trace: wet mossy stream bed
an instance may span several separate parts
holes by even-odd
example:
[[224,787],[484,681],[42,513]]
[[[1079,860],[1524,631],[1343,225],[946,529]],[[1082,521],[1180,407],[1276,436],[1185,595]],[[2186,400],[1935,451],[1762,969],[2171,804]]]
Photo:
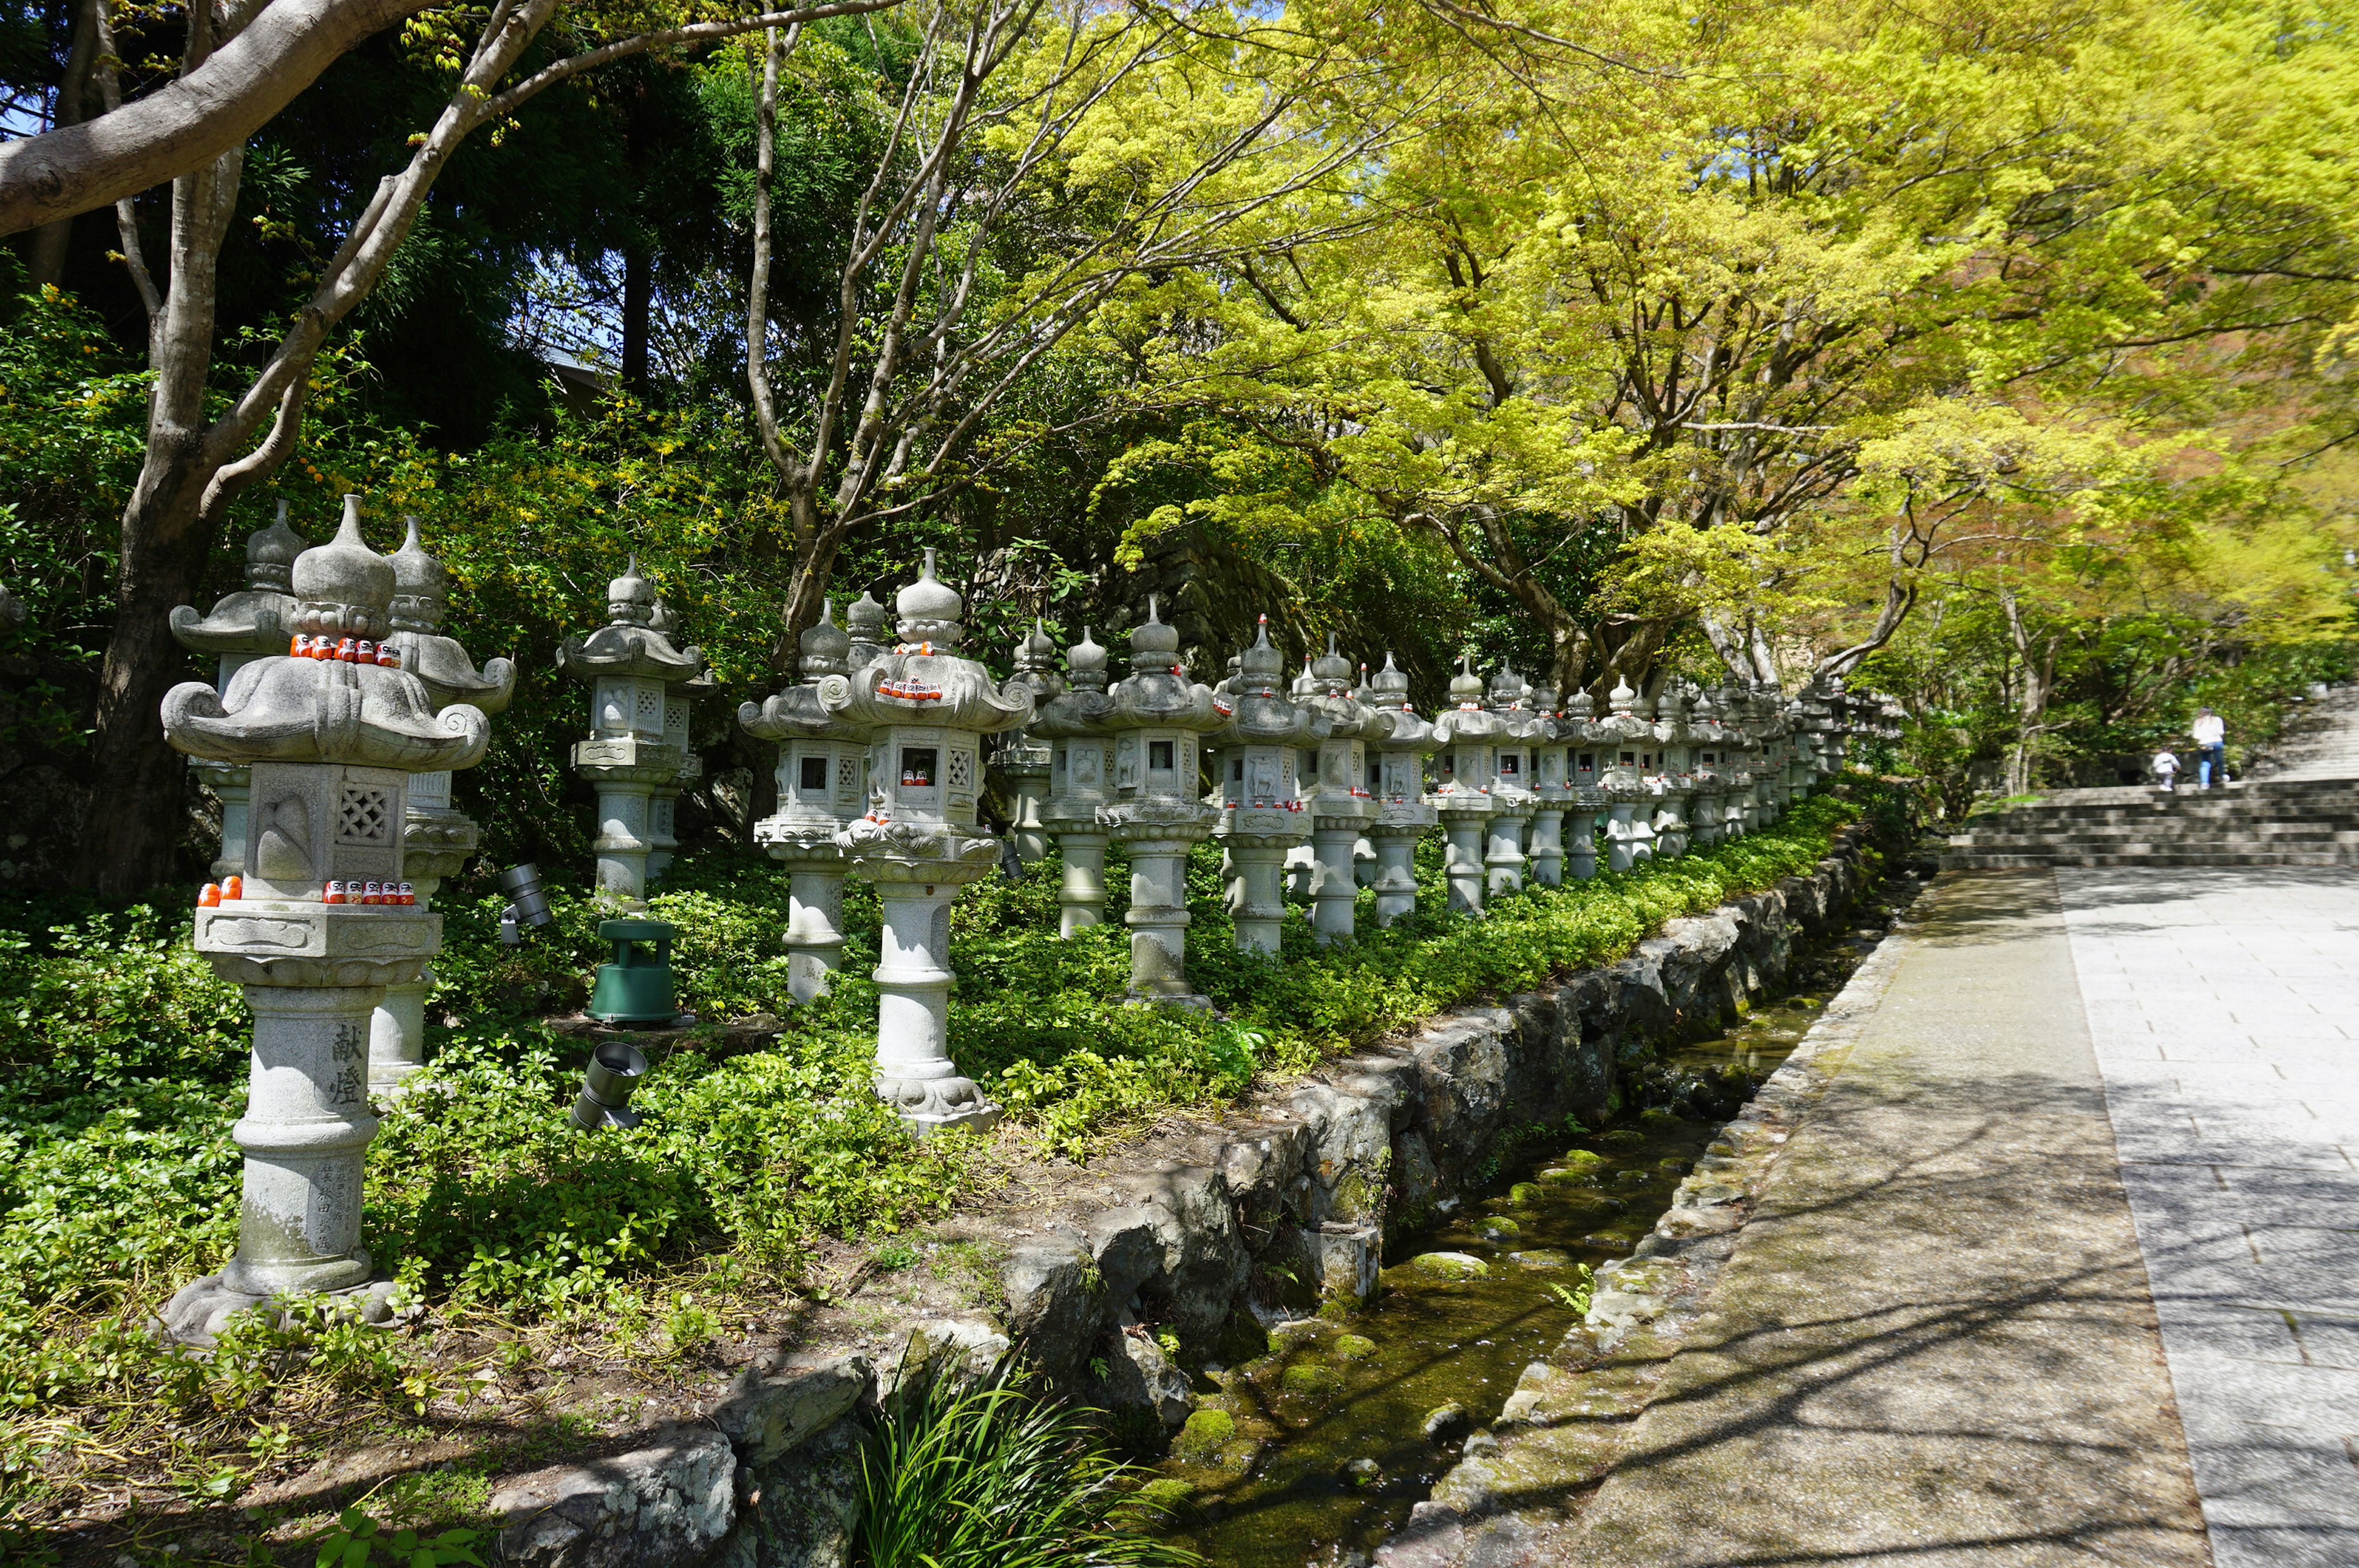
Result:
[[1517,1154],[1484,1187],[1390,1243],[1378,1292],[1351,1313],[1282,1323],[1270,1331],[1268,1354],[1245,1365],[1204,1368],[1197,1408],[1164,1461],[1155,1488],[1173,1509],[1173,1536],[1221,1568],[1364,1564],[1458,1458],[1466,1436],[1495,1420],[1527,1365],[1549,1354],[1578,1321],[1589,1271],[1628,1256],[1671,1204],[1676,1187],[1757,1086],[1782,1064],[1886,926],[1884,908],[1875,905],[1847,934],[1797,957],[1790,978],[1801,989],[1756,1008],[1716,1038],[1660,1051],[1653,1062],[1625,1069],[1625,1092],[1637,1102],[1612,1128],[1526,1129]]

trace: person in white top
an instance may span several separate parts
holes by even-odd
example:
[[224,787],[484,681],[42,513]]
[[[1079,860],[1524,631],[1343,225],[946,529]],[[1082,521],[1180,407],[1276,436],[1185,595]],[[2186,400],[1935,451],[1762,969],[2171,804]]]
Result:
[[2201,708],[2191,727],[2190,733],[2198,745],[2198,767],[2199,787],[2208,790],[2216,775],[2224,786],[2224,721],[2209,708]]
[[2151,759],[2150,769],[2158,780],[2160,789],[2165,792],[2174,792],[2175,779],[2180,765],[2175,754],[2165,747]]

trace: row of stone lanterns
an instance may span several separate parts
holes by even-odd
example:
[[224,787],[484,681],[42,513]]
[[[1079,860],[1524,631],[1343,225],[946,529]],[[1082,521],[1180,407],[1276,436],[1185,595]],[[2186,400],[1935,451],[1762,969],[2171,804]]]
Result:
[[[1762,825],[1840,762],[1847,735],[1877,731],[1834,682],[1815,685],[1788,708],[1762,690],[1673,688],[1651,703],[1617,686],[1603,719],[1504,668],[1488,683],[1464,664],[1441,714],[1418,715],[1391,656],[1373,676],[1330,646],[1289,689],[1266,623],[1217,687],[1191,682],[1156,604],[1130,636],[1130,673],[1109,685],[1106,654],[1085,632],[1057,670],[1054,645],[1037,623],[1004,684],[962,653],[963,604],[929,555],[919,579],[897,597],[897,641],[888,641],[884,607],[864,594],[839,628],[831,611],[800,639],[800,682],[738,715],[748,733],[778,742],[777,809],[755,833],[789,875],[790,988],[798,1001],[817,998],[842,960],[843,878],[873,881],[883,906],[875,1088],[916,1130],[992,1125],[1000,1114],[947,1053],[950,909],[960,887],[1056,843],[1064,863],[1060,929],[1067,937],[1103,919],[1105,846],[1122,842],[1131,865],[1131,997],[1145,1003],[1202,1006],[1185,972],[1187,858],[1209,836],[1222,844],[1237,947],[1277,952],[1287,857],[1309,841],[1313,928],[1324,941],[1352,935],[1361,879],[1372,880],[1379,925],[1414,913],[1416,843],[1441,828],[1451,903],[1474,911],[1498,892],[1594,874],[1601,819],[1610,868],[1706,847]],[[449,579],[411,527],[391,557],[367,548],[350,497],[337,538],[310,549],[280,519],[249,541],[247,585],[203,615],[175,611],[175,635],[220,660],[217,681],[176,687],[162,715],[170,742],[203,764],[224,806],[223,895],[198,911],[197,948],[245,989],[255,1019],[249,1107],[235,1133],[247,1159],[239,1250],[227,1268],[176,1295],[167,1326],[201,1343],[228,1312],[291,1291],[352,1291],[380,1316],[387,1292],[358,1244],[362,1162],[375,1124],[368,1095],[397,1093],[422,1061],[422,1009],[440,935],[432,893],[475,848],[475,826],[450,805],[450,772],[476,762],[516,674],[440,634]],[[591,691],[592,732],[573,759],[597,790],[599,889],[612,903],[637,905],[670,844],[666,806],[694,775],[688,702],[711,677],[635,563],[609,587],[607,625],[565,643],[559,664]],[[979,823],[985,740],[998,735],[1015,807],[1007,846]],[[343,903],[336,889],[408,877],[414,899]]]

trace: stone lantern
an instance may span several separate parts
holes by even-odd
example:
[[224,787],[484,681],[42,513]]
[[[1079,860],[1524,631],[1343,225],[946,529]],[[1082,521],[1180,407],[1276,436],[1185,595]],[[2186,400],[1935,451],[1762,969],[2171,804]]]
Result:
[[[1363,888],[1373,888],[1378,878],[1380,868],[1369,828],[1365,827],[1354,841],[1352,853],[1356,884]],[[1358,666],[1359,682],[1349,693],[1351,699],[1367,710],[1377,708],[1376,696],[1367,664],[1363,660]],[[1366,759],[1369,788],[1373,794],[1378,782],[1375,759],[1371,752]],[[1362,738],[1372,747],[1376,738],[1372,734]]]
[[1371,706],[1391,721],[1386,733],[1376,741],[1372,780],[1376,813],[1369,832],[1377,860],[1375,914],[1379,926],[1389,926],[1397,918],[1416,912],[1415,851],[1418,840],[1437,824],[1440,816],[1424,795],[1424,765],[1438,745],[1434,724],[1418,716],[1408,705],[1408,677],[1397,670],[1388,652],[1385,665],[1369,684]]
[[[676,827],[677,802],[681,792],[702,776],[702,762],[692,748],[691,729],[693,697],[711,693],[718,683],[709,668],[684,682],[667,684],[664,689],[664,741],[679,750],[682,762],[669,780],[656,786],[649,798],[647,868],[647,878],[658,879],[668,871],[677,848]],[[653,606],[650,627],[676,646],[679,621],[659,596]]]
[[789,955],[788,989],[796,1001],[808,1003],[825,993],[842,957],[842,906],[847,861],[838,836],[864,811],[869,735],[828,712],[819,696],[823,681],[850,675],[851,640],[832,621],[832,601],[799,641],[801,683],[738,710],[738,723],[748,734],[779,743],[774,814],[755,824],[754,837],[789,874],[789,912],[785,941]]
[[[390,557],[396,579],[386,643],[396,651],[401,667],[417,676],[436,712],[462,704],[491,717],[506,711],[513,698],[517,671],[508,659],[493,658],[478,673],[465,647],[439,632],[449,604],[449,574],[440,562],[423,550],[417,518],[407,517],[404,546]],[[480,833],[474,821],[451,805],[452,773],[445,770],[413,774],[408,784],[404,821],[404,879],[411,883],[419,907],[429,907],[440,881],[460,871],[475,851]],[[373,1021],[370,1057],[371,1092],[395,1096],[423,1065],[425,1004],[436,979],[429,968],[414,980],[392,983]]]
[[1717,688],[1715,704],[1725,739],[1723,751],[1726,798],[1723,812],[1723,840],[1734,838],[1759,825],[1754,772],[1758,761],[1758,741],[1749,730],[1751,721],[1749,694],[1745,687],[1731,681]]
[[[192,606],[176,606],[168,620],[174,639],[190,651],[217,656],[216,690],[225,692],[235,671],[260,656],[287,654],[293,634],[291,621],[295,601],[288,589],[291,566],[309,543],[287,525],[288,503],[280,501],[274,524],[249,535],[246,549],[246,586],[221,599],[209,615],[200,616]],[[200,757],[190,764],[223,805],[221,850],[211,869],[215,880],[242,872],[247,818],[248,778],[245,768]]]
[[1064,689],[1036,714],[1026,732],[1047,742],[1050,758],[1048,798],[1041,810],[1041,821],[1057,841],[1061,866],[1060,936],[1070,938],[1078,931],[1102,924],[1106,892],[1104,879],[1108,834],[1097,818],[1100,809],[1114,802],[1113,732],[1108,723],[1115,705],[1107,692],[1106,650],[1095,643],[1086,625],[1081,641],[1068,649]]
[[1436,719],[1439,777],[1431,796],[1446,835],[1446,872],[1452,907],[1479,913],[1484,903],[1484,829],[1496,807],[1490,789],[1496,773],[1497,747],[1507,725],[1483,706],[1484,685],[1466,656],[1450,688],[1451,707]]
[[978,824],[983,738],[1020,728],[1034,716],[1028,688],[996,687],[983,664],[962,656],[962,596],[937,579],[931,548],[919,579],[897,595],[898,644],[866,668],[820,681],[819,699],[828,714],[871,735],[870,809],[840,835],[855,873],[875,884],[882,908],[882,963],[873,974],[880,993],[875,1076],[876,1090],[919,1135],[950,1126],[988,1130],[1002,1114],[971,1080],[960,1076],[947,1051],[947,999],[954,978],[948,966],[951,906],[960,888],[996,870],[1000,842]]
[[29,608],[4,584],[0,582],[0,631],[13,632],[22,628],[29,618]]
[[1519,891],[1527,861],[1522,844],[1531,827],[1539,800],[1530,786],[1532,742],[1545,733],[1547,727],[1530,711],[1528,686],[1504,663],[1489,687],[1490,710],[1499,720],[1491,787],[1494,809],[1488,822],[1484,862],[1489,893]]
[[654,586],[637,575],[635,559],[608,589],[609,623],[586,635],[568,638],[559,651],[559,666],[592,688],[592,734],[571,750],[574,766],[598,791],[600,832],[595,843],[600,894],[633,907],[644,903],[652,841],[651,800],[659,788],[673,787],[685,764],[685,708],[677,725],[670,718],[669,688],[691,680],[704,668],[700,649],[679,649],[653,625],[656,599]]
[[1688,815],[1693,849],[1705,850],[1719,845],[1724,835],[1726,782],[1722,771],[1726,737],[1708,692],[1698,687],[1694,693],[1688,720],[1694,749],[1693,787]]
[[1576,731],[1562,717],[1558,690],[1552,680],[1543,680],[1533,696],[1534,721],[1539,727],[1529,742],[1531,771],[1528,784],[1536,798],[1527,855],[1533,879],[1541,885],[1555,886],[1563,882],[1562,825],[1565,806],[1572,795],[1569,770],[1570,744]]
[[346,891],[403,879],[406,797],[412,774],[471,766],[485,749],[489,720],[477,708],[456,702],[439,712],[417,674],[389,663],[357,663],[357,643],[389,635],[396,568],[359,538],[355,499],[349,498],[337,538],[303,553],[292,566],[292,633],[318,639],[342,657],[263,656],[244,665],[222,693],[201,681],[174,687],[161,707],[167,739],[180,752],[251,769],[251,799],[240,896],[197,909],[194,944],[224,979],[240,983],[254,1018],[248,1104],[233,1134],[245,1157],[238,1250],[223,1270],[181,1289],[164,1311],[165,1329],[186,1343],[209,1344],[228,1314],[295,1292],[356,1292],[364,1317],[385,1319],[391,1282],[378,1280],[360,1238],[364,1152],[378,1125],[367,1097],[371,1018],[389,985],[418,979],[440,946],[440,918],[422,905],[361,902]]
[[[995,755],[990,767],[1005,781],[1010,807],[1009,842],[1019,861],[1027,865],[1045,857],[1050,839],[1041,814],[1049,791],[1053,757],[1052,744],[1028,729],[1010,736]],[[1047,708],[1066,687],[1055,668],[1055,646],[1038,618],[1033,631],[1020,641],[1015,653],[1013,683],[1031,690],[1036,712]]]
[[1295,702],[1283,687],[1283,660],[1268,641],[1266,615],[1260,618],[1256,640],[1242,655],[1225,725],[1212,738],[1222,762],[1222,816],[1217,827],[1233,875],[1227,893],[1238,951],[1277,953],[1283,921],[1283,868],[1289,851],[1310,828],[1299,787],[1299,761],[1304,747],[1324,741],[1328,721],[1324,714]]
[[1131,863],[1131,904],[1126,919],[1131,931],[1132,969],[1128,995],[1135,1000],[1206,1008],[1210,1003],[1190,989],[1185,971],[1185,932],[1190,921],[1186,895],[1187,862],[1191,848],[1211,835],[1221,813],[1200,799],[1198,749],[1202,737],[1227,723],[1210,687],[1188,681],[1179,659],[1179,632],[1158,620],[1156,600],[1150,595],[1147,620],[1130,633],[1133,672],[1111,688],[1114,709],[1105,720],[1114,735],[1115,802],[1098,810],[1098,822],[1127,849]]
[[1610,714],[1594,727],[1601,745],[1602,784],[1608,803],[1605,833],[1609,871],[1625,871],[1654,855],[1652,816],[1660,793],[1659,780],[1647,774],[1655,735],[1653,723],[1637,712],[1638,697],[1625,681],[1619,681],[1609,696]]
[[1567,866],[1574,880],[1587,881],[1595,874],[1597,823],[1607,806],[1600,766],[1600,732],[1592,717],[1593,703],[1587,691],[1576,691],[1567,703],[1560,727],[1571,746],[1566,754],[1566,775],[1569,786],[1562,833]]
[[1330,942],[1353,934],[1357,887],[1355,848],[1379,813],[1367,783],[1367,747],[1388,732],[1390,719],[1349,695],[1353,666],[1337,652],[1332,634],[1328,652],[1310,666],[1317,689],[1300,701],[1326,720],[1326,731],[1318,747],[1316,778],[1306,778],[1306,806],[1311,818],[1313,925],[1321,940]]
[[1692,734],[1688,720],[1688,705],[1681,683],[1674,680],[1666,685],[1657,702],[1656,739],[1660,749],[1658,778],[1662,786],[1654,818],[1655,852],[1658,858],[1674,858],[1687,853],[1691,838],[1687,811],[1694,785]]

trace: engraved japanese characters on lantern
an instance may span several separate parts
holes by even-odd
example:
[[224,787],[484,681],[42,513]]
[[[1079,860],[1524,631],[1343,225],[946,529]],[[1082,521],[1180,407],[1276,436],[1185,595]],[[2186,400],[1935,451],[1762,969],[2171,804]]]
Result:
[[1451,707],[1436,719],[1438,781],[1430,797],[1443,825],[1447,847],[1445,869],[1452,907],[1478,913],[1485,903],[1484,829],[1496,806],[1490,789],[1496,775],[1496,755],[1506,723],[1484,707],[1484,684],[1472,669],[1471,656],[1462,659],[1462,671],[1451,681]]
[[995,686],[984,665],[959,654],[964,634],[962,597],[936,577],[933,550],[929,549],[919,579],[897,595],[898,643],[867,667],[820,681],[819,698],[828,714],[871,735],[870,810],[845,827],[838,841],[849,852],[853,873],[875,884],[882,909],[882,961],[874,975],[880,994],[875,1076],[876,1092],[919,1134],[952,1126],[988,1129],[1002,1114],[973,1081],[960,1075],[947,1050],[947,1000],[954,977],[948,967],[951,905],[961,887],[992,872],[999,863],[1000,841],[978,825],[983,738],[1021,728],[1034,717],[1030,690],[1018,685]]
[[[402,881],[406,799],[411,775],[473,765],[489,738],[486,716],[465,703],[436,708],[419,676],[392,664],[279,654],[246,663],[221,691],[203,682],[175,687],[161,706],[167,740],[184,753],[249,767],[252,795],[239,896],[198,908],[194,945],[225,979],[240,983],[255,1019],[248,1105],[234,1133],[245,1158],[238,1249],[224,1269],[178,1292],[163,1314],[168,1333],[207,1345],[230,1313],[297,1292],[362,1292],[364,1315],[382,1320],[391,1293],[359,1239],[364,1156],[377,1126],[367,1098],[371,1019],[388,985],[419,979],[440,945],[440,916],[416,903],[354,901],[346,890]],[[339,535],[293,563],[291,633],[334,646],[388,635],[396,568],[360,539],[356,498],[348,497]]]
[[635,559],[608,589],[609,623],[588,634],[569,638],[559,651],[559,666],[591,688],[592,736],[572,748],[573,765],[597,790],[600,832],[594,843],[601,895],[630,908],[643,905],[654,842],[651,802],[658,789],[675,788],[687,759],[679,738],[685,728],[685,708],[677,721],[671,718],[669,688],[693,679],[705,666],[699,648],[678,649],[654,624],[657,595],[653,585],[638,575]]
[[810,1002],[826,991],[843,954],[842,891],[849,862],[839,837],[865,809],[869,734],[827,711],[819,695],[826,678],[850,675],[851,640],[833,622],[832,602],[799,639],[800,682],[761,702],[741,704],[737,720],[748,734],[780,744],[776,771],[777,809],[754,826],[756,841],[788,869],[790,909],[785,940],[789,955],[788,990],[798,1002]]
[[[234,673],[255,658],[288,652],[293,635],[290,575],[293,563],[309,544],[287,524],[288,503],[280,501],[273,524],[248,535],[245,586],[218,600],[211,612],[201,617],[192,606],[177,606],[168,620],[174,640],[191,651],[217,656],[216,689],[224,692]],[[223,816],[220,851],[210,870],[216,880],[244,871],[242,857],[247,835],[248,780],[244,768],[206,759],[191,759],[190,767],[221,802]]]
[[1440,743],[1434,724],[1415,713],[1408,701],[1409,682],[1387,653],[1385,665],[1369,684],[1371,706],[1390,719],[1385,734],[1375,741],[1370,778],[1377,813],[1369,831],[1377,860],[1375,915],[1382,927],[1416,910],[1415,851],[1418,840],[1439,823],[1439,814],[1423,792],[1425,763]]
[[1115,801],[1098,811],[1099,824],[1127,849],[1132,866],[1131,905],[1126,920],[1132,934],[1132,969],[1128,993],[1133,999],[1189,1006],[1210,1005],[1189,986],[1185,972],[1186,870],[1190,849],[1211,834],[1220,813],[1199,799],[1199,742],[1205,734],[1227,723],[1209,687],[1188,681],[1179,660],[1179,631],[1158,620],[1156,599],[1150,595],[1147,620],[1131,633],[1133,672],[1112,687],[1113,710],[1104,720],[1114,736]]
[[1283,916],[1283,868],[1288,852],[1310,830],[1297,773],[1302,750],[1325,739],[1328,719],[1313,708],[1297,704],[1285,688],[1282,656],[1268,642],[1266,615],[1260,617],[1256,642],[1242,654],[1231,690],[1222,698],[1231,709],[1211,743],[1217,749],[1221,817],[1217,828],[1231,871],[1227,895],[1237,950],[1275,955],[1279,947]]

